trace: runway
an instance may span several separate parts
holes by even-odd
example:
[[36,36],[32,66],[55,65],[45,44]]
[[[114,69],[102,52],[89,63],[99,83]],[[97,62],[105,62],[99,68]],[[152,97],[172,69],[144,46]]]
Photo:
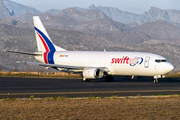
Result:
[[84,82],[83,83],[81,79],[65,79],[43,78],[28,78],[8,77],[0,77],[0,98],[7,98],[7,97],[11,98],[18,97],[28,97],[28,98],[32,95],[34,95],[34,97],[54,97],[58,96],[63,97],[82,97],[103,96],[107,97],[112,96],[126,96],[147,95],[168,94],[180,94],[180,82],[176,80],[167,80],[169,79],[160,80],[160,84],[153,84],[153,81],[148,79],[148,80],[144,79],[140,80],[114,79],[116,80],[113,82],[105,82],[105,80],[93,80],[90,82]]

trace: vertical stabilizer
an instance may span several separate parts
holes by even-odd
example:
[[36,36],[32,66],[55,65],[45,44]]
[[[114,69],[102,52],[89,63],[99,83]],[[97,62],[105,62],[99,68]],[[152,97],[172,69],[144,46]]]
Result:
[[35,16],[33,17],[34,23],[35,33],[37,42],[38,52],[49,52],[62,51],[66,51],[66,50],[55,45],[54,45],[49,36],[40,19],[39,16]]

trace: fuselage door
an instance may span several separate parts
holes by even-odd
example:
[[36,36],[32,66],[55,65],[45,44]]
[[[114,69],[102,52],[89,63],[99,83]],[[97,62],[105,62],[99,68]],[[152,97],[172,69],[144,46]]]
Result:
[[150,57],[149,56],[145,58],[145,60],[144,64],[145,68],[149,68],[149,63]]

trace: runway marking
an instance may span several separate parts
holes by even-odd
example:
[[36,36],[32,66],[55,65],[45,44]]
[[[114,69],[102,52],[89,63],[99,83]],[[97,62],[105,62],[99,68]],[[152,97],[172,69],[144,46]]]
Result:
[[134,93],[143,92],[180,92],[180,90],[146,90],[142,91],[102,91],[88,92],[57,92],[47,93],[49,92],[45,93],[4,93],[0,94],[1,95],[41,95],[56,94],[83,94],[98,93],[125,93],[136,92]]

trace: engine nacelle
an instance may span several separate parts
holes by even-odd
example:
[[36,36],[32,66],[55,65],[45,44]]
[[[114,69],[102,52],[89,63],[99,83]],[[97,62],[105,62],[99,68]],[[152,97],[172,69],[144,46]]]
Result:
[[98,68],[88,68],[84,70],[83,73],[83,77],[86,79],[93,79],[102,78],[104,75],[104,73],[102,69]]

